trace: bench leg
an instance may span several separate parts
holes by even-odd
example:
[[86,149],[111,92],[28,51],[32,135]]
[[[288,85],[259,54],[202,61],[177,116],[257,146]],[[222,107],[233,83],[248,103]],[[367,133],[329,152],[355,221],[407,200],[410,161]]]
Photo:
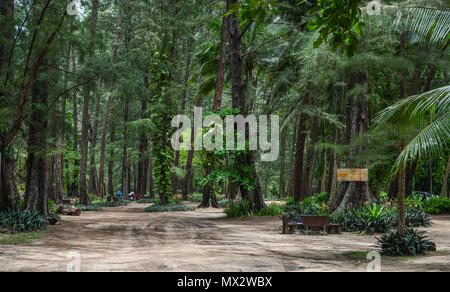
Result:
[[309,235],[309,227],[307,224],[306,227],[305,234],[308,235]]

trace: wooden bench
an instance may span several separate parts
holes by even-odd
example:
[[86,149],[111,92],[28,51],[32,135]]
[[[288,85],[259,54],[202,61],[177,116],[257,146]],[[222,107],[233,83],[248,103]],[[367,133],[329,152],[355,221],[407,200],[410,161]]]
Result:
[[321,231],[323,235],[324,235],[328,234],[330,226],[331,226],[330,218],[327,216],[301,216],[303,220],[303,226],[305,226],[305,234],[309,236],[310,229],[315,228],[320,228]]
[[290,223],[286,215],[279,216],[283,223],[283,229],[282,234],[290,234],[294,233],[296,228],[299,225],[296,223]]
[[68,205],[71,204],[71,200],[62,200],[62,202],[64,205]]

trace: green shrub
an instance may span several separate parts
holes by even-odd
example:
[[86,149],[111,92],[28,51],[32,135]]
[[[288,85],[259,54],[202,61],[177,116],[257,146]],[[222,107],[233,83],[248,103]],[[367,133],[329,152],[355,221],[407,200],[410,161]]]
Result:
[[[368,204],[358,209],[351,210],[341,213],[332,215],[332,221],[341,225],[344,231],[351,232],[357,232],[373,234],[374,233],[386,233],[397,226],[397,210],[390,203],[385,205],[374,203],[376,204]],[[418,206],[410,205],[405,206],[405,221],[407,226],[412,227],[429,226],[431,223],[431,217],[423,211]]]
[[202,202],[202,194],[196,193],[190,196],[188,196],[188,201],[191,202],[198,203]]
[[260,211],[256,213],[256,216],[278,216],[283,214],[284,212],[284,207],[278,204],[271,204],[266,208],[264,208],[260,210]]
[[412,227],[430,226],[431,224],[431,216],[429,215],[419,207],[415,207],[412,205],[407,205],[405,211],[405,221],[407,226]]
[[374,233],[384,233],[390,230],[397,220],[393,210],[377,204],[367,205],[361,208],[350,210],[346,212],[335,214],[331,217],[333,222],[341,225],[344,231],[351,232],[360,232],[364,234],[367,233],[373,234]]
[[45,229],[47,225],[47,219],[38,212],[31,212],[27,210],[21,211],[10,209],[8,211],[0,212],[0,227],[4,228],[4,229],[18,233],[25,232],[37,231]]
[[450,198],[433,197],[428,200],[423,201],[423,207],[426,213],[434,215],[445,214],[450,214]]
[[425,232],[421,232],[413,229],[409,229],[405,236],[400,236],[397,230],[391,231],[379,239],[376,245],[377,247],[381,248],[383,254],[387,255],[396,256],[413,256],[422,255],[432,251],[436,251],[436,244],[428,240],[426,236],[424,236]]
[[300,203],[302,211],[302,215],[325,216],[326,216],[330,215],[331,211],[329,205],[328,193],[321,193],[315,195],[311,197],[306,198]]
[[297,202],[297,204],[292,197],[288,197],[286,200],[286,203],[284,207],[284,213],[287,217],[288,220],[295,220],[302,214],[302,210],[301,203]]
[[157,201],[153,198],[149,199],[142,199],[137,201],[138,204],[149,204],[154,203]]
[[157,205],[150,206],[144,209],[145,212],[151,212],[149,213],[160,212],[167,212],[186,211],[193,211],[196,209],[193,207],[191,207],[180,203],[176,204],[170,203],[172,204],[161,205],[157,204]]
[[224,210],[225,214],[230,218],[251,217],[255,214],[253,212],[251,209],[251,204],[249,201],[245,200],[246,201],[240,201],[235,203]]

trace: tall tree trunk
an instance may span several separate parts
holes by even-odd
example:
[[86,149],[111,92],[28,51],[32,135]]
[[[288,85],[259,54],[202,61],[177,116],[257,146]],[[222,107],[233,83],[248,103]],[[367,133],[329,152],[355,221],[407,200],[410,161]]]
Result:
[[284,197],[286,196],[285,177],[285,171],[286,165],[285,156],[286,152],[287,136],[287,130],[286,130],[282,133],[281,142],[281,158],[280,156],[281,161],[280,172],[279,191],[279,198]]
[[[105,160],[107,132],[108,127],[110,110],[112,101],[112,86],[109,86],[107,96],[108,96],[107,101],[105,107],[105,111],[103,123],[101,144],[100,155],[99,178],[99,196],[104,197],[106,191],[104,185]],[[120,10],[118,19],[116,32],[114,40],[114,46],[113,46],[111,63],[115,65],[117,56],[119,43],[120,41],[121,28],[123,20],[123,12],[124,11]],[[109,195],[114,195],[114,192],[110,192],[112,188],[108,188]],[[108,178],[108,186],[109,186],[110,181],[112,185],[112,179],[111,182]],[[111,141],[114,141],[113,137]]]
[[[228,26],[230,49],[230,70],[231,74],[232,90],[231,94],[232,98],[232,104],[234,109],[239,109],[243,115],[247,115],[246,105],[245,90],[244,69],[242,49],[242,36],[240,28],[240,20],[235,12],[232,15],[228,16]],[[241,158],[244,165],[248,165],[252,172],[251,174],[254,181],[254,189],[252,192],[252,205],[254,212],[266,207],[263,198],[259,178],[256,171],[254,155],[253,151],[248,151],[248,153]],[[244,187],[241,186],[241,194],[244,199],[248,198],[248,190]],[[235,5],[239,2],[236,0],[227,0],[227,8]]]
[[[62,201],[64,194],[63,180],[64,172],[64,155],[63,153],[65,148],[65,144],[64,131],[58,131],[58,144],[57,142],[58,149],[58,153],[56,158],[55,173],[55,196],[57,201]],[[61,116],[61,121],[65,121],[66,115],[66,108],[67,98],[65,94],[62,96],[61,107],[61,111],[60,118]],[[67,47],[66,60],[66,69],[69,73],[70,67],[71,46],[69,43]],[[65,83],[64,87],[66,90],[68,86],[69,74],[65,74]]]
[[[108,167],[108,193],[110,196],[114,196],[115,194],[113,182],[114,162],[114,147],[111,147],[109,156]],[[111,123],[110,130],[110,140],[111,144],[114,144],[115,140],[115,123]]]
[[[87,191],[87,184],[86,180],[87,172],[88,150],[89,139],[88,135],[89,127],[89,122],[90,118],[89,113],[89,106],[91,90],[91,82],[88,82],[85,86],[84,94],[83,107],[82,127],[81,152],[79,192],[80,199],[80,203],[84,205],[90,204],[90,200]],[[91,37],[91,42],[89,48],[89,56],[93,58],[95,48],[96,40],[97,20],[98,14],[98,10],[99,0],[93,0],[92,16]]]
[[154,190],[154,186],[153,169],[153,155],[150,155],[149,160],[148,167],[149,185],[149,193],[151,197],[155,198]]
[[[146,194],[146,175],[148,167],[147,151],[148,149],[148,138],[145,132],[143,130],[140,136],[139,152],[138,173],[138,180],[137,193],[142,194]],[[141,105],[141,118],[145,118],[145,112],[147,109],[147,104],[145,99],[143,99]],[[145,83],[148,84],[148,81]]]
[[[184,113],[186,106],[187,92],[189,81],[191,62],[192,42],[191,40],[188,46],[189,48],[188,50],[185,70],[184,81],[184,89],[181,98],[181,104],[180,109],[181,113]],[[175,167],[179,167],[180,153],[180,151],[175,151],[175,155],[174,164]],[[179,189],[178,188],[178,180],[175,176],[174,179],[172,183],[172,188],[175,190]],[[185,189],[186,183],[184,182],[182,186],[182,195],[184,200],[188,199],[187,198],[187,194],[185,193]],[[186,177],[185,180],[186,182]]]
[[[448,190],[448,184],[450,169],[450,155],[449,157],[443,182],[440,195],[441,198],[445,198],[448,193],[447,188]],[[448,198],[448,195],[447,196]]]
[[[404,236],[406,233],[405,211],[405,171],[403,167],[401,167],[398,174],[399,179],[398,190],[397,198],[398,202],[397,201],[398,219],[398,226],[397,228],[399,235]],[[399,149],[399,152],[401,152],[404,146],[404,141],[401,141]]]
[[25,201],[24,206],[32,212],[37,211],[43,214],[48,214],[48,177],[46,156],[48,128],[48,113],[47,109],[48,99],[48,80],[42,79],[49,76],[44,77],[41,70],[40,78],[36,79],[32,89],[32,95],[31,116],[29,122],[28,145],[27,171]]
[[[77,90],[73,88],[72,94],[73,114],[74,140],[73,145],[73,149],[74,153],[79,153],[79,146],[78,123],[78,103]],[[73,196],[78,196],[79,192],[79,172],[80,160],[75,157],[74,164],[73,181],[71,187],[71,192]],[[76,65],[75,52],[73,52],[72,59],[72,71],[76,73]]]
[[[92,129],[90,153],[90,164],[89,181],[88,190],[90,194],[98,195],[97,176],[96,164],[95,157],[95,150],[97,143],[98,117],[99,119],[101,95],[99,91],[98,96],[96,100],[94,118]],[[102,88],[102,82],[100,79],[98,82],[98,88]]]
[[[347,167],[352,168],[367,167],[365,163],[359,164],[355,164],[355,159],[361,152],[363,146],[354,145],[356,140],[367,132],[369,128],[369,119],[370,115],[369,102],[367,98],[367,93],[363,93],[357,96],[353,96],[349,97],[348,111],[347,116],[347,142],[350,146],[350,150],[348,154]],[[355,182],[343,182],[340,187],[340,189],[332,204],[337,213],[350,208],[356,208],[362,205],[367,201],[371,202],[375,199],[370,190],[368,182]],[[352,77],[353,88],[357,86],[366,86],[368,81],[367,73],[359,72]]]
[[123,142],[123,146],[122,167],[122,180],[121,178],[123,192],[124,196],[128,195],[129,190],[128,185],[127,177],[128,169],[128,137],[128,125],[127,125],[129,117],[129,99],[130,98],[126,97],[124,109],[124,117]]
[[[307,159],[304,174],[303,182],[306,196],[308,197],[312,196],[313,192],[313,186],[312,182],[314,166],[317,153],[317,151],[315,147],[317,142],[318,136],[318,129],[319,127],[318,122],[318,118],[314,115],[311,119],[311,123],[310,142],[308,146],[307,153]],[[314,106],[315,102],[313,101],[312,105]]]
[[[321,184],[320,188],[320,192],[323,193],[327,192],[329,194],[326,187],[327,185],[327,173],[328,159],[327,161],[328,156],[328,152],[326,148],[324,149],[323,158],[323,170]],[[331,173],[330,175],[332,175]]]
[[[0,211],[10,208],[15,208],[18,204],[20,198],[15,180],[14,171],[15,165],[14,161],[13,148],[5,143],[6,138],[0,130]],[[0,1],[0,24],[2,28],[0,31],[0,82],[6,82],[6,80],[12,79],[12,72],[8,65],[9,53],[14,37],[14,0],[8,0],[6,1]],[[12,95],[2,83],[0,86],[0,95],[12,100]],[[0,107],[3,107],[3,103],[0,103]]]
[[295,164],[295,160],[297,140],[297,135],[299,123],[299,116],[297,116],[296,119],[293,135],[291,152],[290,157],[291,164],[290,165],[290,177],[288,183],[288,187],[287,194],[292,197],[294,197],[294,180],[295,176],[294,174]]
[[[307,136],[306,129],[307,118],[305,113],[301,113],[299,121],[299,125],[297,134],[296,153],[294,162],[293,179],[293,184],[294,200],[297,202],[302,201],[306,196],[305,188],[303,179],[304,157],[305,144]],[[302,106],[307,105],[309,101],[308,93],[306,93],[303,99]]]
[[[221,41],[220,48],[219,61],[218,72],[216,80],[216,84],[213,105],[213,111],[219,111],[221,108],[224,83],[224,78],[226,62],[227,44],[227,18],[225,15],[222,19]],[[212,194],[212,190],[210,185],[206,185],[203,190],[203,196],[202,201],[199,207],[208,208],[210,205],[214,208],[219,208],[220,206],[217,201],[216,195]],[[206,175],[209,175],[214,167],[214,165],[207,164],[209,165],[206,168]],[[210,162],[212,153],[208,152],[207,155],[207,160]]]

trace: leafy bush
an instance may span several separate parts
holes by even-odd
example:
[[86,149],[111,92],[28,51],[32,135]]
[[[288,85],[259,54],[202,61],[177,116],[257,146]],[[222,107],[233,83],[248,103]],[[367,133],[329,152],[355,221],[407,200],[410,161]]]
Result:
[[262,209],[255,213],[252,209],[251,203],[248,201],[237,201],[232,205],[224,210],[225,214],[230,218],[252,217],[253,216],[276,216],[284,214],[284,209],[282,205],[276,204],[272,204],[267,207]]
[[378,204],[374,204],[372,205],[365,205],[364,207],[333,215],[332,217],[332,221],[341,225],[344,231],[350,232],[373,233],[384,233],[389,230],[395,225],[396,217],[392,209],[387,208]]
[[157,204],[157,205],[150,206],[144,209],[145,212],[151,212],[149,213],[160,212],[167,212],[186,211],[194,211],[195,209],[196,208],[192,207],[182,204],[175,204],[171,203],[166,205],[161,205]]
[[21,211],[10,209],[0,213],[0,226],[4,229],[19,233],[24,232],[37,231],[45,229],[47,225],[47,219],[38,212],[31,212],[27,210]]
[[191,202],[198,203],[202,202],[202,194],[196,193],[188,197],[188,201]]
[[154,203],[157,201],[153,198],[149,199],[142,199],[137,201],[138,204],[149,204]]
[[434,215],[443,214],[450,214],[450,198],[433,197],[428,200],[423,201],[423,207],[426,213]]
[[296,203],[292,197],[288,197],[286,200],[286,203],[284,207],[284,212],[287,217],[288,220],[296,220],[302,213],[302,208],[300,203]]
[[390,232],[379,239],[378,238],[377,247],[381,248],[383,254],[387,255],[398,256],[413,256],[422,255],[432,251],[436,251],[436,244],[428,240],[426,236],[424,236],[425,232],[421,232],[413,229],[409,229],[405,236],[400,236],[397,230],[390,231]]
[[328,194],[326,193],[320,193],[322,194],[317,194],[311,197],[306,198],[300,203],[302,211],[302,215],[326,216],[330,215],[331,211],[329,205]]
[[224,210],[225,214],[230,218],[251,217],[255,214],[253,212],[251,209],[251,204],[249,201],[245,200],[246,201],[240,201],[230,206]]
[[[349,210],[349,211],[332,215],[332,221],[341,225],[344,231],[351,232],[360,232],[364,234],[367,233],[373,234],[374,233],[386,233],[397,226],[397,211],[390,202],[384,205],[374,203],[376,204],[368,204],[358,209]],[[411,204],[406,206],[405,213],[406,226],[412,227],[429,226],[431,223],[431,217],[418,207]]]
[[278,204],[271,204],[266,208],[264,208],[257,212],[256,215],[257,216],[278,216],[283,214],[284,212],[284,207]]
[[431,216],[421,209],[422,208],[415,207],[412,205],[407,205],[405,211],[405,217],[406,225],[410,227],[414,227],[429,226],[431,225]]

